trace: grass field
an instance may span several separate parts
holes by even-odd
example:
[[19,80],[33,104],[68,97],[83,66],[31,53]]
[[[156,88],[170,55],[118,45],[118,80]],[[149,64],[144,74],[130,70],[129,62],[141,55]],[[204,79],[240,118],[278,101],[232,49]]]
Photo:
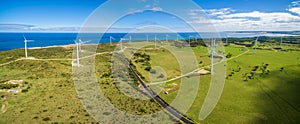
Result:
[[[245,52],[247,53],[236,58],[227,61],[227,74],[230,74],[234,69],[234,74],[227,79],[223,93],[221,98],[215,109],[208,118],[203,121],[198,121],[199,112],[209,87],[210,81],[210,75],[205,75],[201,76],[200,80],[199,93],[193,105],[188,112],[187,115],[198,123],[228,123],[226,122],[235,123],[299,123],[299,110],[300,100],[298,96],[300,87],[299,83],[300,63],[300,51],[285,51],[263,50],[257,50],[257,54],[253,54],[253,51],[250,47],[248,53],[247,48],[234,45],[225,47],[226,54],[231,53],[233,58]],[[166,83],[165,87],[160,85],[164,89],[171,89],[168,95],[160,93],[161,97],[170,103],[176,96],[178,89],[180,86],[180,79]],[[257,71],[257,75],[250,79],[244,80],[246,79],[242,75],[246,73],[249,74],[254,66],[260,66],[263,64],[268,64],[269,73],[260,76],[261,71]],[[207,48],[203,47],[195,47],[193,49],[197,57],[198,61],[203,61],[204,64],[199,67],[202,67],[210,63],[207,52]],[[162,59],[151,59],[150,63],[163,63]],[[169,66],[168,71],[179,69],[175,66]],[[173,56],[169,53],[162,55],[166,58]],[[147,72],[144,70],[139,70],[142,74]],[[279,71],[281,67],[285,67],[283,71]],[[235,71],[237,68],[241,68],[239,72]],[[153,53],[148,51],[147,54],[152,55]],[[284,47],[289,48],[289,45]]]
[[[233,45],[225,47],[225,54],[232,53],[232,59],[227,60],[227,77],[221,98],[213,112],[203,121],[198,121],[199,112],[203,103],[209,87],[211,78],[209,74],[200,76],[200,84],[198,93],[194,103],[186,115],[197,123],[231,123],[236,124],[243,123],[247,124],[254,123],[300,123],[300,98],[298,97],[300,85],[300,51],[292,51],[288,50],[282,51],[257,49],[257,53],[253,54],[252,48],[243,49],[239,46]],[[54,123],[59,122],[72,123],[89,123],[96,122],[85,110],[77,96],[72,77],[72,65],[70,60],[50,61],[52,60],[21,60],[6,65],[0,66],[0,81],[15,80],[23,80],[29,83],[31,86],[28,92],[22,93],[16,93],[0,92],[0,105],[5,104],[5,113],[1,109],[0,118],[0,123]],[[116,87],[116,82],[111,79],[110,65],[111,55],[107,54],[96,55],[96,70],[100,88],[104,91],[104,95],[110,99],[111,103],[121,110],[137,115],[146,114],[150,114],[160,110],[161,108],[157,103],[152,100],[135,100],[121,93]],[[174,56],[169,52],[162,49],[152,50],[141,49],[139,52],[145,53],[150,56],[151,60],[149,61],[152,67],[159,66],[164,69],[166,78],[167,79],[180,75],[179,66]],[[29,56],[44,59],[72,59],[73,48],[53,48],[29,50]],[[161,92],[160,96],[170,103],[176,96],[180,83],[180,79],[166,83],[163,89],[169,91],[168,95]],[[17,49],[8,51],[0,52],[0,64],[12,61],[23,57],[23,49]],[[198,67],[202,67],[210,64],[208,49],[204,47],[193,47],[198,62],[203,61]],[[138,71],[144,76],[146,81],[150,80],[148,76],[149,72],[145,70],[141,63],[134,63]],[[99,46],[97,52],[102,52],[113,51],[115,48],[105,44]],[[284,45],[283,49],[298,48],[297,46]],[[267,63],[266,72],[263,73],[263,68]],[[259,67],[254,73],[253,70],[255,66]],[[248,53],[236,57],[244,52]],[[253,72],[253,76],[247,77]]]

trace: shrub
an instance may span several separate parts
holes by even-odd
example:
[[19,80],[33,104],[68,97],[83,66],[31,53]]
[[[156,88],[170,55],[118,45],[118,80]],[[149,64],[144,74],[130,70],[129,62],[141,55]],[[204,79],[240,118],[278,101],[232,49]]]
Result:
[[44,118],[41,120],[45,121],[49,121],[51,119],[48,117]]
[[150,71],[152,68],[149,66],[145,68],[146,71]]
[[231,52],[230,54],[229,52],[226,56],[226,58],[231,58],[232,56]]
[[282,67],[281,66],[280,71],[283,71],[284,69],[284,67]]
[[202,64],[203,62],[204,61],[200,61],[199,64]]
[[21,92],[25,93],[28,92],[28,89],[23,89]]
[[0,89],[8,89],[15,88],[19,86],[19,84],[0,84]]
[[155,74],[156,72],[156,70],[155,69],[151,69],[150,72],[151,74]]
[[162,74],[161,74],[156,78],[163,78],[166,77]]

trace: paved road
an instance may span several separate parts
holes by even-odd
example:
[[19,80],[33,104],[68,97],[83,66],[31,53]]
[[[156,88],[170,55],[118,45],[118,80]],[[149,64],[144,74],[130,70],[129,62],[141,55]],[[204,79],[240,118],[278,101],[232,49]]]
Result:
[[[130,64],[129,65],[130,69],[134,74],[134,75],[138,80],[142,86],[151,97],[164,108],[171,114],[182,121],[187,124],[191,124],[195,123],[185,117],[179,112],[170,106],[169,106],[167,102],[166,102],[160,97],[150,88],[146,85],[146,84],[138,75],[134,70]],[[122,59],[128,63],[129,63],[128,60],[125,59],[120,57],[120,59]]]

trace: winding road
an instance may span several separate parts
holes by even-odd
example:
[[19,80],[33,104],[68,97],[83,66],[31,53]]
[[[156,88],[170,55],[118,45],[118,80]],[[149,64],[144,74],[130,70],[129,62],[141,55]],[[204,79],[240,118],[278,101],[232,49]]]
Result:
[[134,70],[130,64],[130,62],[124,58],[120,57],[123,60],[128,63],[130,69],[134,74],[134,75],[138,80],[142,86],[151,97],[159,104],[169,112],[169,113],[177,118],[187,124],[193,124],[194,122],[190,120],[185,117],[179,112],[174,108],[168,105],[168,103],[166,102],[157,94],[150,88],[146,85],[146,84],[138,75]]

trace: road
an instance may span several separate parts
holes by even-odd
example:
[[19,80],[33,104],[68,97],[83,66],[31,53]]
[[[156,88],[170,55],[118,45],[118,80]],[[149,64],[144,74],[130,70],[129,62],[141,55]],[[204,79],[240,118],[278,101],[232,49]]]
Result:
[[122,59],[128,63],[129,63],[129,67],[130,69],[134,74],[134,75],[138,80],[147,93],[159,104],[169,112],[169,113],[177,118],[187,124],[192,124],[195,123],[185,117],[179,112],[172,107],[168,105],[168,103],[166,102],[150,88],[146,85],[146,84],[138,75],[134,70],[128,61],[129,60],[123,59],[125,58],[119,57]]

